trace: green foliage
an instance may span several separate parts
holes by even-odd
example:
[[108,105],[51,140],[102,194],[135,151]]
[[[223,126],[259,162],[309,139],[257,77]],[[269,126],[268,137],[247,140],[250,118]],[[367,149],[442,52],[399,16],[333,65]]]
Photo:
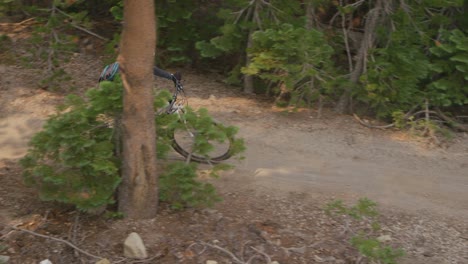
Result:
[[120,212],[110,211],[106,211],[104,215],[105,218],[110,219],[122,219],[124,218],[124,214]]
[[119,21],[123,21],[123,1],[121,0],[122,1],[118,1],[115,5],[110,8],[110,11],[113,16],[115,20]]
[[158,35],[161,36],[158,40],[158,46],[160,51],[157,58],[160,65],[185,65],[193,63],[197,61],[195,43],[203,39],[207,39],[211,38],[221,22],[214,14],[216,13],[216,3],[208,3],[205,1],[181,0],[183,1],[164,0],[166,1],[156,1],[156,14],[158,18]]
[[295,25],[299,23],[301,12],[300,3],[296,1],[275,0],[266,2],[257,0],[253,1],[231,0],[225,1],[218,9],[217,16],[221,23],[214,32],[217,34],[208,39],[203,38],[195,44],[203,58],[217,58],[221,61],[222,69],[228,75],[226,83],[238,85],[241,83],[240,68],[246,64],[246,55],[251,52],[246,49],[250,36],[256,31],[263,31],[272,28],[276,28],[282,21],[286,21],[291,24]]
[[[361,254],[378,263],[393,264],[397,263],[396,260],[404,255],[404,251],[401,249],[395,249],[388,245],[386,245],[373,236],[373,233],[380,230],[380,224],[374,219],[378,216],[378,212],[376,208],[377,203],[367,198],[361,198],[356,205],[351,206],[347,206],[340,200],[336,200],[328,203],[325,209],[325,212],[330,215],[340,216],[344,217],[348,216],[357,221],[361,222],[363,221],[368,223],[370,220],[371,231],[363,229],[357,232],[358,234],[353,236],[350,241],[351,245],[357,249]],[[346,225],[349,229],[353,228],[348,220]]]
[[242,33],[241,28],[234,24],[227,24],[221,27],[220,31],[222,35],[213,38],[208,42],[204,40],[196,43],[196,47],[201,53],[201,57],[215,58],[227,53],[235,52],[241,49],[244,37]]
[[76,205],[79,210],[87,210],[99,207],[113,202],[112,195],[120,182],[119,171],[119,163],[114,154],[114,130],[106,124],[105,114],[113,113],[121,108],[121,100],[116,100],[115,90],[123,89],[118,83],[104,82],[98,90],[90,90],[87,94],[88,102],[77,96],[73,95],[68,96],[64,105],[60,107],[62,111],[49,119],[44,126],[43,130],[35,135],[31,141],[28,154],[22,159],[21,163],[24,168],[24,177],[27,184],[35,186],[39,189],[41,199],[48,201],[52,200]]
[[[255,1],[234,0],[218,1],[165,0],[156,2],[156,14],[158,18],[158,64],[163,67],[190,64],[205,68],[215,68],[226,75],[226,83],[240,85],[244,74],[254,74],[256,91],[270,92],[270,88],[282,82],[290,93],[291,101],[280,103],[301,105],[305,100],[308,104],[325,94],[328,101],[337,99],[347,86],[352,88],[353,101],[359,110],[364,109],[380,118],[391,119],[392,113],[400,111],[404,113],[428,99],[432,106],[449,110],[468,105],[466,31],[468,27],[467,2],[463,0],[432,0],[408,1],[401,5],[394,1],[386,1],[387,10],[379,17],[377,29],[373,33],[375,40],[367,53],[363,73],[358,83],[349,84],[344,80],[349,79],[347,49],[343,30],[347,30],[348,41],[352,63],[355,67],[357,50],[369,17],[369,11],[375,8],[376,1],[287,1],[283,0]],[[42,6],[23,6],[22,1],[0,0],[0,14],[16,14],[26,12],[34,16],[39,23],[31,39],[31,51],[23,57],[32,67],[45,69],[44,79],[40,85],[52,89],[69,78],[61,65],[77,48],[78,37],[70,35],[76,33],[72,26],[77,25],[88,28],[92,24],[89,18],[113,18],[120,22],[123,16],[123,0],[38,1]],[[105,28],[117,32],[105,32],[114,35],[113,41],[108,43],[106,50],[112,55],[121,26]],[[253,49],[246,50],[251,35],[255,36]],[[247,55],[251,55],[254,64],[245,67]],[[1,40],[1,48],[12,44]],[[345,29],[341,28],[343,18]]]
[[167,202],[175,209],[181,209],[187,207],[192,207],[211,206],[215,203],[221,201],[220,197],[216,194],[216,190],[211,184],[202,182],[197,179],[197,167],[195,163],[188,164],[181,162],[178,162],[169,164],[164,173],[160,175],[160,197],[161,201]]
[[34,6],[25,7],[27,11],[35,15],[35,19],[38,23],[33,27],[33,31],[29,40],[30,43],[29,54],[22,58],[24,62],[31,67],[43,69],[44,79],[38,84],[53,91],[58,88],[65,89],[59,85],[65,81],[69,80],[70,76],[66,73],[62,66],[63,62],[67,62],[73,53],[78,51],[78,47],[79,37],[71,34],[74,30],[74,26],[89,28],[91,24],[86,11],[77,11],[68,13],[64,11],[69,7],[67,1],[53,1],[50,8],[41,8]]
[[407,121],[405,117],[405,114],[401,111],[396,111],[392,113],[392,118],[394,121],[396,128],[402,129],[406,127],[407,123]]
[[0,15],[11,14],[21,8],[21,1],[17,0],[0,0]]
[[[439,0],[441,1],[424,1],[420,3],[410,3],[412,10],[401,8],[392,13],[391,20],[394,26],[390,34],[387,25],[381,25],[377,31],[377,47],[371,50],[370,60],[364,73],[361,77],[362,86],[355,90],[355,95],[358,100],[369,105],[378,117],[388,118],[396,111],[406,112],[416,106],[421,105],[428,99],[433,107],[448,107],[468,104],[468,90],[467,85],[468,57],[467,48],[468,38],[462,29],[468,25],[462,11],[454,8],[463,6],[463,1]],[[455,24],[461,28],[448,30],[444,28],[454,28]],[[446,10],[451,10],[452,16],[447,15]],[[428,13],[429,8],[433,11]]]
[[305,94],[310,97],[319,91],[327,89],[327,83],[330,79],[330,72],[332,67],[331,58],[334,50],[327,44],[323,34],[316,30],[307,30],[302,27],[296,27],[290,24],[282,24],[276,29],[268,29],[264,31],[258,31],[253,34],[253,39],[254,43],[250,53],[252,57],[252,63],[247,67],[242,69],[243,73],[251,75],[256,75],[262,79],[278,83],[283,83],[290,92],[294,91]]
[[468,36],[460,30],[456,29],[449,31],[440,31],[441,37],[440,43],[430,49],[431,54],[435,57],[431,65],[432,75],[431,82],[427,87],[427,96],[431,103],[437,106],[447,107],[457,105],[468,105]]
[[351,244],[358,249],[359,252],[363,255],[374,261],[379,261],[379,263],[390,264],[397,264],[397,259],[405,255],[404,251],[401,249],[395,249],[389,246],[383,245],[383,243],[374,238],[368,238],[363,235],[356,235],[351,240]]
[[[90,89],[86,94],[86,99],[73,95],[67,96],[65,104],[59,107],[60,112],[47,121],[42,131],[36,134],[31,141],[29,152],[21,162],[24,169],[24,176],[26,183],[39,188],[40,198],[47,201],[56,201],[76,205],[78,209],[85,211],[113,203],[113,195],[120,182],[119,170],[120,128],[118,120],[123,108],[122,97],[123,85],[118,77],[114,82],[101,82],[98,89]],[[168,169],[160,178],[161,199],[171,203],[174,208],[209,205],[219,200],[212,185],[197,181],[195,164],[168,164]],[[208,154],[212,147],[208,140],[234,137],[237,132],[237,128],[221,126],[221,129],[213,130],[211,118],[206,110],[195,111],[188,109],[183,118],[201,132],[197,140],[197,146],[203,153]],[[168,134],[181,123],[178,115],[161,114],[156,116],[157,132],[157,156],[164,159],[172,146]],[[172,96],[168,91],[162,90],[155,97],[154,104],[156,109],[164,107]],[[242,140],[236,140],[233,149],[233,155],[237,155],[245,149]],[[221,165],[213,168],[212,175],[216,176],[219,171],[229,169],[229,167]]]
[[352,217],[357,220],[360,220],[365,217],[375,217],[379,214],[376,209],[377,204],[373,201],[367,198],[361,198],[356,205],[349,207],[345,206],[342,200],[336,200],[327,204],[327,205],[325,210],[327,214],[333,214],[348,215]]
[[374,109],[379,117],[388,117],[392,112],[400,110],[406,110],[419,103],[423,102],[424,94],[420,88],[421,81],[427,78],[429,70],[429,61],[419,47],[415,46],[403,46],[399,41],[398,45],[375,49],[373,54],[375,59],[369,63],[369,67],[366,73],[361,76],[361,81],[363,84],[362,90],[357,90],[355,94],[359,100],[368,104]]

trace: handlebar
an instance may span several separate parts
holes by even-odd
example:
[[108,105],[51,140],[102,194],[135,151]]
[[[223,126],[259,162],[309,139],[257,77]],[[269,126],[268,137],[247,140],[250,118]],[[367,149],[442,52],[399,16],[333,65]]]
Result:
[[153,74],[160,77],[165,78],[169,80],[171,80],[175,83],[180,82],[181,78],[181,74],[177,72],[174,74],[172,74],[159,68],[155,66],[153,68]]

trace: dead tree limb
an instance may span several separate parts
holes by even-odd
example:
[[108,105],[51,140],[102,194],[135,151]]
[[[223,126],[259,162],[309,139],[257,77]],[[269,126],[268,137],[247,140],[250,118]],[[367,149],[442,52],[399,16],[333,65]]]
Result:
[[102,259],[102,257],[97,256],[90,253],[79,248],[70,242],[69,241],[54,237],[41,234],[40,234],[36,232],[20,228],[12,226],[7,226],[7,227],[15,230],[18,231],[30,234],[35,236],[44,238],[56,241],[62,243],[63,243],[71,247],[77,251],[89,257],[91,257],[97,259]]
[[386,125],[380,126],[372,125],[367,122],[366,122],[360,118],[357,114],[353,114],[353,117],[362,125],[369,128],[385,129],[390,128],[395,126],[395,123],[393,123]]
[[436,111],[439,117],[441,118],[448,123],[448,125],[455,129],[456,130],[462,132],[468,132],[468,125],[464,124],[462,124],[458,122],[444,114],[441,110],[437,108]]

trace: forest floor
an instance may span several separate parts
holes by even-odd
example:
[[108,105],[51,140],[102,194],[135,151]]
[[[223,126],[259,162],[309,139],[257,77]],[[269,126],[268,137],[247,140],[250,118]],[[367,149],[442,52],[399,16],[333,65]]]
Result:
[[[41,71],[4,63],[0,67],[0,224],[0,255],[10,256],[10,263],[29,264],[48,259],[55,263],[95,263],[98,259],[83,255],[64,243],[13,230],[12,225],[45,235],[69,241],[83,250],[116,263],[206,263],[208,259],[222,263],[248,263],[249,258],[256,256],[250,263],[269,263],[268,258],[281,264],[310,263],[370,263],[367,259],[361,257],[349,241],[358,229],[367,229],[366,223],[340,216],[334,217],[327,215],[324,209],[326,204],[339,198],[347,204],[355,204],[359,198],[366,197],[378,203],[380,230],[374,233],[375,237],[382,237],[387,245],[404,248],[406,255],[397,263],[418,264],[468,263],[468,134],[458,134],[441,146],[432,146],[426,142],[405,132],[393,130],[373,130],[362,126],[350,116],[338,115],[325,108],[319,118],[316,110],[300,109],[289,111],[273,107],[271,101],[259,96],[241,94],[238,88],[223,85],[221,76],[187,70],[183,78],[191,107],[205,107],[221,122],[240,127],[240,136],[246,140],[247,150],[243,161],[228,161],[236,166],[234,170],[224,173],[220,179],[211,180],[224,200],[211,209],[172,211],[162,204],[158,216],[154,219],[137,221],[86,215],[65,206],[39,201],[35,191],[24,186],[18,161],[26,153],[28,141],[63,99],[63,95],[38,88],[37,84],[41,77]],[[88,87],[94,87],[103,64],[95,55],[77,54],[64,66],[75,78],[66,84],[77,87],[75,92],[81,93]],[[151,259],[140,261],[124,259],[122,242],[131,231],[139,233],[146,245]],[[157,86],[170,88],[170,83],[157,79]]]

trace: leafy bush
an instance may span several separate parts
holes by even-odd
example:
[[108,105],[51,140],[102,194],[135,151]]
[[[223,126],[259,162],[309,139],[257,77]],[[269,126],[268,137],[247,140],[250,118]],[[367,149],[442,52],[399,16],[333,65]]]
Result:
[[361,89],[356,90],[355,94],[357,99],[368,104],[376,113],[378,117],[385,118],[389,117],[393,112],[401,110],[406,111],[415,105],[420,104],[424,101],[424,95],[421,89],[421,81],[428,77],[429,67],[429,61],[419,47],[414,45],[410,46],[405,46],[397,44],[384,48],[378,48],[373,51],[374,60],[369,63],[369,67],[366,73],[361,76],[361,81],[363,85]]
[[186,207],[212,206],[215,202],[221,201],[220,197],[216,194],[215,188],[209,183],[200,182],[197,178],[197,167],[195,163],[188,164],[184,162],[176,162],[168,165],[164,173],[160,175],[160,197],[161,201],[168,202],[170,203],[172,208],[179,209]]
[[468,36],[460,30],[457,29],[450,31],[445,30],[441,32],[441,38],[440,42],[436,42],[436,45],[429,50],[434,57],[431,66],[432,77],[431,81],[427,87],[427,97],[433,105],[445,107],[468,104]]
[[243,73],[257,76],[268,81],[284,84],[287,90],[294,93],[303,99],[305,95],[311,97],[320,92],[320,90],[326,90],[332,64],[331,57],[333,53],[333,49],[326,42],[324,36],[320,31],[314,30],[307,30],[301,27],[296,27],[290,24],[283,24],[276,29],[268,29],[264,31],[258,31],[253,34],[253,39],[254,43],[250,53],[252,57],[252,63],[247,67],[242,69]]
[[28,154],[22,159],[21,163],[24,168],[24,177],[27,184],[35,186],[39,189],[40,198],[47,201],[52,200],[76,205],[79,210],[86,210],[96,208],[113,202],[113,194],[120,182],[119,171],[119,162],[115,157],[114,149],[115,137],[114,129],[107,124],[109,120],[106,116],[113,116],[122,109],[121,96],[114,91],[122,90],[122,85],[118,83],[103,82],[99,89],[92,89],[87,92],[88,101],[74,95],[68,96],[64,105],[60,107],[61,112],[51,117],[44,126],[42,131],[36,134],[31,141]]
[[388,264],[397,264],[396,260],[404,255],[404,251],[401,249],[395,249],[389,246],[385,246],[378,240],[374,238],[367,238],[363,235],[356,235],[351,240],[351,244],[358,249],[359,252],[370,259],[375,261],[379,261],[379,263]]
[[[90,89],[86,94],[86,100],[74,95],[68,96],[64,105],[60,107],[61,111],[46,122],[44,129],[33,137],[28,154],[22,159],[21,163],[24,168],[24,176],[26,183],[35,186],[39,189],[40,198],[48,201],[52,200],[76,205],[78,209],[86,211],[106,205],[114,202],[113,195],[120,182],[119,170],[120,164],[119,160],[120,148],[119,117],[122,110],[122,92],[123,88],[119,79],[113,82],[101,82],[99,89]],[[211,185],[198,182],[196,178],[196,164],[176,164],[167,166],[168,170],[160,178],[161,200],[173,203],[173,207],[209,205],[218,200]],[[164,159],[171,148],[168,134],[176,126],[178,118],[176,115],[156,115],[157,131],[157,156]],[[206,110],[195,111],[187,109],[187,121],[192,120],[203,133],[197,139],[196,143],[204,148],[204,153],[208,153],[211,149],[209,140],[220,135],[213,135],[206,122],[211,120]],[[163,90],[156,95],[154,103],[156,108],[164,107],[171,96],[168,91]],[[243,141],[237,140],[237,147],[233,149],[235,155],[244,150]],[[223,127],[224,131],[230,136],[234,136],[237,131],[234,127]],[[214,170],[228,167],[222,166]]]

